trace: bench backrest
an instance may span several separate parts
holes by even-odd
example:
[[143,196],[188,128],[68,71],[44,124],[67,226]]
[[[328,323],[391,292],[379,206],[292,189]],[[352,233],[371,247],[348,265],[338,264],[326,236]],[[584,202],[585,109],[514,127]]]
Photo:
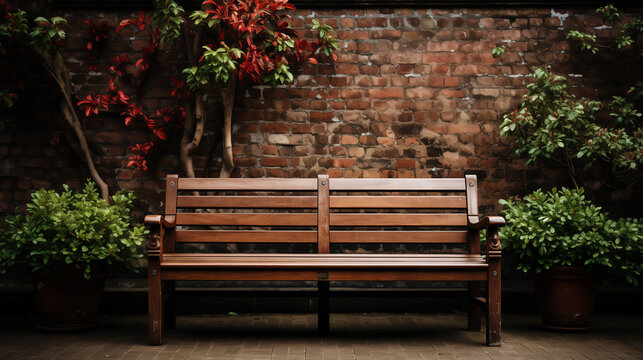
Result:
[[167,175],[165,216],[175,216],[178,229],[165,234],[164,252],[174,252],[176,243],[306,243],[316,248],[317,253],[329,253],[333,244],[465,244],[470,252],[479,252],[479,240],[475,233],[467,231],[467,216],[478,216],[477,193],[477,181],[474,174],[461,178],[435,179],[355,179],[329,178],[325,175],[307,179],[275,178],[262,178],[254,179],[180,178],[176,175]]

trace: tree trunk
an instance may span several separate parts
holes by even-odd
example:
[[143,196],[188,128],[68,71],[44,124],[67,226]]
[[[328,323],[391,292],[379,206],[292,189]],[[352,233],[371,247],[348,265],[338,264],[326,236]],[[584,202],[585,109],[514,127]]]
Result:
[[235,75],[229,80],[228,84],[220,89],[224,109],[223,144],[222,165],[220,173],[220,178],[229,178],[234,167],[234,163],[232,149],[232,117],[234,106],[236,91],[237,79]]
[[29,46],[30,49],[40,56],[44,66],[58,85],[61,91],[63,98],[60,105],[60,108],[67,123],[73,130],[78,140],[82,152],[81,156],[85,161],[91,177],[97,185],[101,195],[102,199],[109,203],[110,201],[108,186],[102,178],[95,166],[82,125],[76,113],[74,104],[72,100],[72,94],[71,79],[61,54],[59,51],[51,54],[44,50],[33,46]]
[[185,119],[183,131],[180,146],[180,161],[186,176],[194,179],[195,175],[192,156],[189,151],[190,147],[189,145],[193,134],[195,122],[195,116],[194,103],[189,101],[185,105]]

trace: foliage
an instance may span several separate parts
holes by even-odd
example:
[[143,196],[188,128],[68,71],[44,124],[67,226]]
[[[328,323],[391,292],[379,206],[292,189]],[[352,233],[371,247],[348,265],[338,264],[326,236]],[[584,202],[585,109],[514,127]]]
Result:
[[616,7],[610,4],[597,9],[596,8],[596,13],[602,16],[603,19],[608,22],[615,23],[621,20],[622,17],[620,13]]
[[495,46],[492,50],[492,54],[494,58],[497,58],[501,56],[505,53],[506,49],[506,46],[504,45],[498,45],[500,46]]
[[243,54],[241,50],[234,48],[229,48],[226,44],[222,42],[220,47],[213,49],[207,46],[203,46],[204,51],[202,57],[202,65],[195,67],[187,68],[182,71],[186,74],[186,81],[192,90],[196,90],[208,84],[209,80],[213,80],[217,83],[224,84],[228,82],[230,76],[234,76],[234,71],[238,64],[238,60]]
[[299,62],[306,61],[317,63],[316,54],[336,57],[333,53],[338,47],[333,28],[316,19],[312,20],[312,29],[319,36],[313,43],[297,38],[298,34],[292,27],[292,19],[283,12],[295,8],[286,1],[266,0],[259,1],[243,0],[220,2],[205,0],[204,4],[207,10],[196,10],[189,16],[194,25],[204,27],[214,34],[214,38],[222,39],[217,45],[203,46],[203,52],[196,67],[191,67],[184,70],[191,89],[206,88],[210,85],[225,85],[234,74],[242,84],[255,84],[263,82],[274,86],[292,82],[294,78],[289,65],[291,61]]
[[548,192],[538,190],[520,199],[500,200],[507,223],[500,231],[503,249],[516,257],[514,260],[519,271],[537,273],[558,265],[573,265],[586,266],[594,271],[624,278],[628,283],[637,285],[643,269],[643,224],[639,219],[623,218],[616,220],[609,219],[608,214],[585,198],[583,189],[554,189]]
[[[109,110],[112,105],[125,105],[128,109],[122,113],[126,127],[141,121],[154,133],[155,139],[132,146],[128,166],[148,170],[146,157],[160,141],[167,139],[173,131],[181,129],[195,139],[181,143],[183,147],[191,144],[198,145],[201,132],[194,130],[195,114],[204,112],[202,99],[211,87],[227,87],[232,81],[247,85],[266,83],[276,86],[292,82],[294,78],[292,65],[307,61],[315,65],[322,56],[336,58],[334,52],[338,47],[333,28],[316,19],[312,19],[312,29],[318,38],[311,42],[306,39],[300,39],[292,26],[292,19],[286,12],[295,8],[286,0],[261,0],[203,1],[202,7],[187,16],[183,7],[175,0],[156,0],[154,13],[151,18],[141,11],[136,18],[122,20],[116,29],[117,33],[127,27],[134,27],[138,31],[148,31],[150,36],[149,46],[144,50],[141,59],[134,61],[124,54],[112,58],[108,71],[113,74],[107,94],[91,94],[77,103],[88,117],[98,114],[100,110]],[[189,66],[181,71],[185,76],[183,80],[171,79],[177,88],[171,93],[179,102],[171,112],[167,107],[155,110],[145,109],[139,104],[140,96],[124,95],[122,85],[128,83],[135,85],[140,92],[159,45],[170,46],[180,37],[186,44]],[[96,23],[88,19],[88,34],[98,32]],[[132,62],[136,70],[132,75],[127,72]],[[198,93],[201,98],[195,102],[194,94]],[[194,150],[181,150],[187,154]],[[90,60],[95,54],[90,50]]]
[[3,0],[0,3],[0,49],[6,46],[2,42],[11,42],[15,37],[19,37],[27,34],[28,30],[28,21],[26,16],[26,12],[18,9],[18,10],[11,11],[11,6]]
[[554,74],[549,67],[536,69],[529,75],[533,80],[527,87],[527,92],[523,97],[519,108],[512,112],[503,116],[503,121],[500,126],[500,135],[505,136],[516,136],[516,153],[527,159],[528,164],[550,159],[567,169],[575,185],[579,185],[579,175],[576,170],[575,161],[582,158],[586,168],[592,165],[598,160],[606,162],[613,173],[617,174],[621,171],[637,169],[643,162],[643,132],[640,127],[640,112],[633,110],[633,105],[620,98],[615,98],[610,106],[621,127],[601,127],[596,121],[596,112],[602,107],[599,102],[582,98],[578,99],[567,91],[567,82],[564,76]]
[[[623,17],[617,8],[612,5],[607,5],[596,9],[596,13],[600,15],[605,22],[619,26],[620,30],[620,34],[615,43],[617,49],[634,45],[638,39],[639,35],[643,34],[643,19],[636,18],[628,22],[619,24]],[[597,36],[581,30],[571,30],[565,38],[577,40],[580,44],[580,49],[584,51],[588,51],[595,54],[599,51],[597,43]]]
[[175,2],[171,1],[157,0],[157,4],[152,23],[154,26],[158,27],[161,35],[161,41],[169,43],[179,38],[181,34],[181,30],[184,20],[182,16],[185,10]]
[[63,193],[42,189],[33,193],[25,215],[6,216],[0,224],[0,271],[5,272],[8,268],[25,266],[33,271],[55,269],[61,266],[73,266],[83,270],[86,278],[90,278],[92,272],[119,267],[131,267],[133,260],[141,257],[139,249],[147,230],[142,226],[133,226],[130,212],[133,206],[134,197],[132,193],[122,192],[112,196],[112,205],[101,199],[93,182],[88,181],[83,191],[76,194],[65,185]]
[[595,54],[599,51],[596,45],[597,39],[595,35],[588,34],[580,31],[572,30],[566,35],[566,39],[572,39],[576,40],[580,42],[580,47],[582,50],[591,52]]
[[66,36],[64,29],[69,26],[66,20],[60,17],[52,17],[50,20],[43,17],[38,17],[34,20],[36,25],[30,34],[32,46],[33,45],[50,50],[63,46],[63,41]]

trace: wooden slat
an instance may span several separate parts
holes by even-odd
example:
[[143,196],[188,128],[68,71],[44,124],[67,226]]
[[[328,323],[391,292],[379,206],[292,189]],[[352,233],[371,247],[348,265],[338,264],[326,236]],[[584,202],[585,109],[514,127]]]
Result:
[[385,256],[375,256],[365,257],[360,254],[350,254],[346,256],[337,256],[333,254],[309,254],[317,256],[282,256],[282,254],[245,254],[245,256],[230,256],[226,254],[167,254],[160,265],[165,268],[201,268],[268,269],[282,269],[289,268],[308,269],[312,268],[329,269],[417,269],[442,268],[484,268],[488,266],[481,257],[473,257],[468,255],[447,257],[435,256],[429,254],[409,256],[402,254],[389,254]]
[[329,224],[329,217],[330,213],[329,206],[329,175],[318,175],[318,192],[317,190],[318,197],[318,220],[317,222],[318,226],[317,230],[318,236],[318,254],[326,254],[330,252],[329,231],[330,231]]
[[330,235],[330,242],[333,243],[467,243],[467,232],[463,231],[333,231]]
[[177,207],[200,208],[317,208],[317,198],[314,196],[178,196],[176,205]]
[[168,254],[169,258],[174,258],[178,257],[187,258],[214,257],[219,258],[238,258],[259,259],[261,258],[270,260],[275,258],[284,259],[291,261],[299,259],[305,261],[317,258],[327,258],[331,257],[340,259],[345,258],[370,259],[373,258],[377,259],[386,258],[398,258],[403,257],[405,260],[410,258],[451,259],[458,259],[462,261],[468,261],[472,259],[480,262],[484,262],[484,258],[479,254],[477,255],[465,253],[428,253],[423,254],[417,253],[392,254],[388,253],[341,253],[327,254],[305,253],[227,253],[223,254],[217,253],[177,253],[173,254]]
[[255,213],[251,214],[245,213],[179,213],[177,216],[177,225],[235,225],[258,226],[317,226],[317,214],[270,213],[260,214]]
[[[395,271],[375,270],[367,271],[333,270],[327,272],[328,281],[482,281],[487,280],[487,271],[474,268],[465,270],[449,270],[443,269]],[[167,269],[162,271],[162,280],[226,280],[249,281],[278,281],[282,280],[301,281],[307,280],[314,281],[319,279],[319,272],[315,270],[303,270],[299,269],[289,270],[211,270],[178,269]]]
[[466,197],[462,196],[330,196],[330,208],[466,208]]
[[317,242],[317,236],[316,231],[257,231],[247,230],[243,231],[231,230],[178,230],[174,232],[175,241],[181,243],[313,243]]
[[230,190],[240,190],[249,191],[253,190],[262,191],[315,191],[317,188],[317,179],[313,178],[298,179],[286,178],[260,178],[256,179],[240,178],[216,179],[218,178],[181,178],[179,181],[179,190],[211,190],[215,191]]
[[464,191],[465,187],[464,178],[435,179],[402,179],[398,178],[394,179],[352,179],[334,178],[330,180],[330,190],[333,191]]
[[330,215],[330,225],[333,226],[467,226],[467,221],[466,214],[354,214],[334,213]]

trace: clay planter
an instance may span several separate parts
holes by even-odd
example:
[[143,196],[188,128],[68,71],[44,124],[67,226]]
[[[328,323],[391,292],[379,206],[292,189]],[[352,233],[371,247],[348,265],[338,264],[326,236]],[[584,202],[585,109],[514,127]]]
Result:
[[578,331],[590,329],[590,320],[596,297],[596,279],[586,268],[578,266],[556,266],[539,274],[535,274],[533,278],[541,316],[544,326],[553,330],[568,331]]
[[93,273],[90,279],[84,279],[82,271],[71,268],[64,268],[52,273],[37,272],[33,274],[34,296],[35,307],[38,319],[37,327],[46,330],[62,331],[84,329],[95,325],[101,297],[107,275]]

